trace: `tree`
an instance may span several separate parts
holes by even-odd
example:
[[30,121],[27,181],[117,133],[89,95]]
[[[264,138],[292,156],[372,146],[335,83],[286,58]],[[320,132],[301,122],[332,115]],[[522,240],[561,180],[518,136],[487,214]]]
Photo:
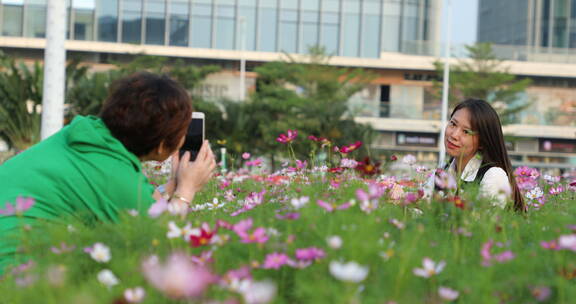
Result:
[[[284,148],[275,141],[276,137],[288,129],[298,129],[300,138],[305,138],[309,135],[327,137],[338,145],[351,143],[357,140],[363,140],[367,145],[372,141],[373,133],[370,127],[356,123],[348,109],[348,101],[350,97],[361,90],[374,76],[358,69],[346,69],[328,65],[330,58],[321,47],[312,47],[304,61],[299,61],[286,54],[287,60],[267,63],[255,69],[258,75],[256,92],[251,96],[250,105],[246,108],[259,123],[254,135],[256,139],[251,147],[257,149],[262,153],[268,153],[272,157],[275,151],[284,151]],[[310,142],[301,139],[295,146],[296,153],[300,156],[306,156],[310,150]]]
[[[519,93],[523,92],[531,83],[530,79],[517,80],[515,75],[509,73],[509,68],[503,65],[502,60],[498,59],[494,53],[491,44],[487,43],[480,43],[475,45],[465,46],[469,55],[469,59],[459,60],[458,64],[451,67],[450,74],[450,107],[463,100],[469,98],[476,98],[485,100],[491,104],[496,109],[500,116],[503,124],[512,123],[516,121],[515,115],[529,106],[527,103],[522,104],[518,102]],[[437,98],[441,99],[442,91],[442,81],[434,81],[434,87],[433,91]],[[434,63],[438,77],[443,77],[443,64],[438,61]]]

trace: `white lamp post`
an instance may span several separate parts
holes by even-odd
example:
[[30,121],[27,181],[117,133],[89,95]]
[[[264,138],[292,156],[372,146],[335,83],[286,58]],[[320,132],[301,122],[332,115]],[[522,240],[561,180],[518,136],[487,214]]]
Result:
[[447,35],[446,36],[445,51],[443,80],[442,103],[441,115],[440,138],[438,143],[439,151],[439,158],[438,167],[443,167],[445,162],[445,158],[446,150],[444,143],[444,129],[447,124],[448,108],[449,87],[450,65],[451,50],[450,49],[451,39],[452,13],[451,0],[447,0],[447,17],[445,23]]
[[60,0],[48,0],[47,7],[46,44],[44,58],[44,69],[43,92],[42,109],[41,138],[44,139],[59,131],[63,126],[64,108],[65,74],[66,58],[65,39],[66,31],[66,1]]

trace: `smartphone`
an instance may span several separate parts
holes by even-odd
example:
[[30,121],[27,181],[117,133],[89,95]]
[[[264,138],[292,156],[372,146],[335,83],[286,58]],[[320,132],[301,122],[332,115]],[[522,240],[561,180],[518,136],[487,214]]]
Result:
[[180,158],[186,151],[190,151],[190,162],[195,160],[202,145],[204,141],[205,135],[205,117],[204,113],[200,112],[192,112],[192,119],[190,123],[185,137],[185,141],[183,145],[180,150]]

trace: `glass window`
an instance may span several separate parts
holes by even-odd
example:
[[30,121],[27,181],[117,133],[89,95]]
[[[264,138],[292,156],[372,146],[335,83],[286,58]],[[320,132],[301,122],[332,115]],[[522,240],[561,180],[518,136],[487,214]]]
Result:
[[258,24],[259,32],[258,43],[259,47],[258,51],[275,52],[276,50],[276,38],[278,18],[277,9],[277,0],[260,0],[259,5],[258,18],[259,26]]
[[22,34],[23,4],[24,0],[13,0],[7,1],[3,1],[2,35],[7,36],[21,36]]
[[401,7],[399,1],[395,0],[385,0],[384,3],[382,24],[382,28],[385,29],[382,33],[382,51],[394,52],[398,52],[400,49],[399,43],[400,39],[399,33],[400,29],[400,17]]
[[193,47],[206,48],[211,48],[212,39],[211,35],[212,31],[212,0],[194,0],[192,11],[191,28],[192,34],[191,43]]
[[118,21],[118,0],[97,0],[98,22],[98,41],[104,41],[115,42],[117,41]]
[[297,51],[298,23],[298,1],[281,1],[280,22],[280,43],[279,47],[280,51],[291,53],[296,53]]
[[216,0],[216,4],[215,35],[215,48],[220,49],[234,49],[235,43],[235,6],[234,0]]
[[26,24],[24,36],[28,37],[41,38],[45,37],[46,25],[46,15],[47,11],[46,6],[46,0],[28,0],[26,10]]
[[166,0],[147,0],[146,7],[146,44],[152,44],[163,45],[165,42],[165,21]]
[[[245,23],[244,27],[245,31],[244,33],[245,45],[245,49],[251,51],[255,50],[256,20],[256,13],[255,0],[239,0],[239,9],[238,14],[239,18],[243,18]],[[240,34],[241,29],[241,25],[238,23],[238,32],[240,36],[238,41],[238,49],[242,48],[240,44],[242,38]]]
[[131,43],[141,43],[142,5],[142,0],[124,0],[122,3],[122,42]]
[[76,40],[94,40],[93,34],[94,30],[95,0],[74,0],[72,4],[73,6],[74,19],[73,32],[73,38]]
[[170,28],[169,32],[170,38],[169,44],[179,46],[188,46],[189,14],[189,0],[172,0],[169,4],[170,24]]
[[319,4],[320,4],[318,0],[308,0],[306,1],[302,1],[302,10],[301,14],[302,22],[302,44],[300,47],[300,52],[307,53],[310,47],[318,45],[318,36],[319,28],[318,24],[319,20]]
[[418,40],[418,26],[419,20],[418,15],[418,5],[419,5],[417,1],[406,1],[404,4],[404,14],[402,40],[403,48],[405,44],[412,45],[414,41]]
[[321,37],[320,44],[325,48],[327,53],[333,55],[338,55],[338,48],[339,26],[339,22],[340,0],[323,0],[322,3],[322,16]]
[[379,0],[364,0],[363,5],[363,9],[362,38],[362,52],[361,57],[367,57],[378,58],[380,50],[380,15],[381,9]]
[[360,24],[360,2],[357,0],[348,0],[343,2],[343,18],[342,22],[343,30],[343,56],[349,56],[358,57],[359,44]]

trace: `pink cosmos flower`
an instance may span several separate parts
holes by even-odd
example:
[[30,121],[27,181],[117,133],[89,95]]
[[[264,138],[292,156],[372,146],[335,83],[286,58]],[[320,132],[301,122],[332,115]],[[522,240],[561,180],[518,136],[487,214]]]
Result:
[[187,255],[183,253],[174,253],[170,255],[165,263],[160,263],[157,257],[153,256],[144,261],[142,265],[142,270],[146,279],[150,282],[152,286],[159,290],[167,296],[174,299],[199,298],[204,292],[208,286],[215,282],[215,276],[204,267],[195,265]]
[[456,180],[452,175],[445,171],[440,169],[437,169],[435,177],[435,183],[439,188],[444,189],[455,189],[457,188],[457,184]]
[[369,213],[378,207],[379,199],[384,193],[384,189],[377,184],[373,183],[368,185],[368,192],[364,191],[363,189],[359,189],[356,191],[356,195],[360,202],[360,207],[363,212]]
[[317,204],[324,209],[329,212],[332,212],[336,210],[344,210],[349,208],[354,205],[354,201],[349,201],[340,205],[336,205],[336,203],[333,203],[331,204],[322,200],[317,200]]
[[325,252],[321,249],[314,247],[310,247],[308,248],[296,249],[296,251],[295,255],[298,260],[308,261],[312,261],[321,259],[325,257]]
[[275,252],[276,253],[271,253],[266,256],[264,263],[262,267],[265,269],[278,269],[289,262],[289,258],[287,255],[283,253],[279,253]]
[[562,185],[560,185],[556,187],[551,187],[549,190],[549,194],[552,195],[557,195],[565,191],[564,190],[564,189]]
[[242,158],[246,160],[250,158],[251,156],[251,154],[247,152],[245,152],[242,154]]
[[541,241],[540,244],[542,248],[552,250],[560,250],[558,243],[556,240],[553,240],[548,242],[544,241]]
[[276,218],[282,220],[295,220],[299,219],[300,215],[298,212],[292,212],[290,213],[286,213],[282,214],[278,213],[276,214]]
[[491,251],[494,245],[494,241],[490,240],[489,241],[483,244],[481,251],[482,261],[482,266],[487,267],[492,265],[492,261],[495,261],[501,263],[514,259],[515,256],[513,252],[508,250],[492,256]]
[[74,250],[77,247],[74,245],[68,246],[65,242],[61,242],[59,247],[56,247],[54,246],[49,249],[55,254],[61,254],[69,252]]
[[232,213],[231,216],[236,216],[249,210],[250,210],[263,203],[264,195],[266,192],[265,188],[264,190],[263,190],[259,192],[253,192],[248,195],[245,200],[244,205],[242,208]]
[[246,243],[263,243],[267,242],[269,238],[266,232],[265,228],[261,227],[254,229],[252,232],[248,231],[252,228],[253,222],[251,218],[248,218],[237,223],[233,228],[234,232],[241,238],[241,242]]
[[212,256],[213,256],[213,251],[211,250],[207,250],[209,251],[204,251],[198,256],[191,256],[190,259],[193,263],[200,266],[204,266],[213,262],[214,260]]
[[4,209],[0,209],[0,215],[8,216],[13,215],[21,215],[26,211],[30,209],[35,203],[35,201],[32,197],[26,198],[22,197],[18,197],[16,198],[16,202],[13,206],[10,202],[6,202],[5,208]]
[[162,198],[158,200],[153,204],[152,204],[148,210],[148,215],[153,218],[157,218],[158,217],[168,209],[168,202],[163,198]]
[[279,135],[279,137],[275,140],[278,142],[285,144],[289,143],[296,139],[298,133],[297,130],[287,130],[286,134],[283,133]]
[[263,162],[261,158],[257,158],[257,159],[250,161],[248,161],[244,164],[248,167],[259,167],[261,166]]
[[531,293],[535,299],[539,302],[543,302],[547,301],[550,297],[552,293],[552,291],[550,287],[544,286],[536,286],[531,289]]

